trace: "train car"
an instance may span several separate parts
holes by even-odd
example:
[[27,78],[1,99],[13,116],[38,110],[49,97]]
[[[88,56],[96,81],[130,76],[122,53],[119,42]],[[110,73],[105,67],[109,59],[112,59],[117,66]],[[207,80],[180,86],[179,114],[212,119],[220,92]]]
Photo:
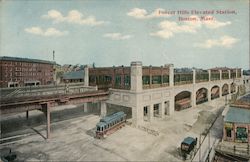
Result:
[[201,104],[208,101],[207,95],[206,92],[200,92],[202,93],[198,93],[196,99],[196,104]]
[[219,88],[213,88],[211,92],[211,99],[219,98]]
[[126,121],[126,114],[123,112],[121,111],[105,117],[101,119],[99,123],[97,123],[96,128],[96,138],[104,138],[108,135],[112,133],[118,129],[124,126]]
[[176,101],[175,106],[175,110],[178,111],[192,107],[191,106],[191,100],[189,98],[186,98]]

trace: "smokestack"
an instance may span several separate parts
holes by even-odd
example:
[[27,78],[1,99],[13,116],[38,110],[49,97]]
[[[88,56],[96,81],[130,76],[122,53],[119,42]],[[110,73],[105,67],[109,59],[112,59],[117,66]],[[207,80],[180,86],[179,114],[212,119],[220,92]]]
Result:
[[55,51],[53,49],[53,61],[55,61]]

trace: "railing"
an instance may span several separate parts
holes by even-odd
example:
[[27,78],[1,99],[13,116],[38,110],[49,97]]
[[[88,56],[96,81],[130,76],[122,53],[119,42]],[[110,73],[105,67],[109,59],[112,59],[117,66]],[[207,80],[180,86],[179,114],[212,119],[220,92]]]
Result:
[[192,84],[194,82],[191,80],[189,81],[184,81],[174,82],[174,85],[181,85],[188,84]]
[[166,87],[169,86],[169,83],[161,83],[159,84],[150,84],[152,85],[148,84],[143,84],[143,89],[147,89],[154,88]]
[[196,73],[196,81],[197,83],[201,82],[205,82],[209,81],[209,76],[208,72],[198,72],[200,73]]
[[216,151],[225,153],[237,156],[241,156],[246,158],[250,158],[250,145],[248,144],[244,146],[242,145],[233,144],[225,146],[226,145],[219,144],[221,145],[218,145],[215,149]]
[[40,96],[44,95],[61,94],[71,94],[82,93],[92,91],[94,91],[98,89],[95,87],[85,86],[82,84],[62,84],[60,85],[47,86],[31,87],[19,87],[6,89],[2,89],[0,90],[1,96],[1,98],[22,97],[20,96]]
[[220,80],[220,73],[211,73],[211,81],[218,80]]

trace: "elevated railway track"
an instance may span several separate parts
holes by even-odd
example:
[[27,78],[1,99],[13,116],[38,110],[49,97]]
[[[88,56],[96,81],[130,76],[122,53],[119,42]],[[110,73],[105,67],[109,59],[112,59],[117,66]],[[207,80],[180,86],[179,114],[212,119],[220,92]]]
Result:
[[91,102],[99,102],[104,101],[108,99],[109,92],[105,91],[96,90],[90,89],[92,90],[84,90],[76,92],[66,93],[57,93],[49,94],[35,95],[29,96],[31,95],[26,95],[11,97],[1,98],[0,101],[0,109],[1,115],[9,114],[13,114],[17,113],[26,112],[26,116],[28,119],[28,115],[29,111],[36,110],[42,111],[46,117],[47,123],[47,138],[50,138],[50,115],[51,109],[56,106],[62,105],[75,104],[81,104]]

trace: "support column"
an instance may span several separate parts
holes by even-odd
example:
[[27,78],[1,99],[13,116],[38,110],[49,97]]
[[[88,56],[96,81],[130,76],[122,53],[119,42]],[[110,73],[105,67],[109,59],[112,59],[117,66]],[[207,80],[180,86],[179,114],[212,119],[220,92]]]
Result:
[[170,115],[174,114],[175,108],[175,96],[171,96],[169,102],[169,115]]
[[88,113],[88,103],[84,103],[83,106],[85,114],[86,113]]
[[229,79],[231,79],[231,70],[228,70]]
[[196,71],[197,70],[193,69],[193,84],[196,84]]
[[165,118],[165,102],[163,102],[165,101],[161,102],[160,107],[160,116],[161,118]]
[[149,107],[149,120],[150,122],[153,121],[154,117],[154,105],[152,103]]
[[84,86],[89,86],[89,69],[87,65],[84,67]]
[[191,100],[192,104],[192,108],[196,107],[196,92],[194,90],[191,95],[191,98],[192,102]]
[[236,74],[235,78],[238,78],[238,69],[236,67]]
[[106,102],[102,101],[101,102],[101,117],[105,117],[107,113],[107,107]]
[[208,102],[212,101],[211,100],[211,89],[210,87],[207,91],[207,94]]
[[141,123],[143,122],[143,106],[141,105],[140,94],[141,96],[140,92],[142,91],[142,62],[138,61],[134,61],[136,62],[131,62],[131,91],[133,91],[133,95],[134,101],[132,109],[132,121],[134,126],[136,127]]
[[227,99],[228,101],[231,100],[231,84],[228,85],[228,90]]
[[27,109],[26,114],[26,119],[30,118],[29,117],[29,111]]
[[132,107],[132,125],[136,127],[141,124],[144,120],[143,111],[143,106],[141,105],[137,105],[134,107]]
[[140,62],[131,62],[131,90],[134,91],[138,92],[142,91],[142,63]]
[[174,86],[174,66],[175,65],[171,64],[169,66],[169,86],[172,87]]
[[222,79],[222,70],[219,70],[220,78],[221,81]]
[[50,103],[44,103],[40,106],[42,106],[42,110],[44,113],[46,117],[47,121],[47,139],[51,138],[50,137],[50,130],[51,132],[50,127]]
[[222,90],[223,85],[222,84],[219,88],[220,93],[219,91],[219,96],[221,99],[223,91]]
[[211,79],[211,70],[209,68],[208,73],[209,77],[208,80],[210,83]]

